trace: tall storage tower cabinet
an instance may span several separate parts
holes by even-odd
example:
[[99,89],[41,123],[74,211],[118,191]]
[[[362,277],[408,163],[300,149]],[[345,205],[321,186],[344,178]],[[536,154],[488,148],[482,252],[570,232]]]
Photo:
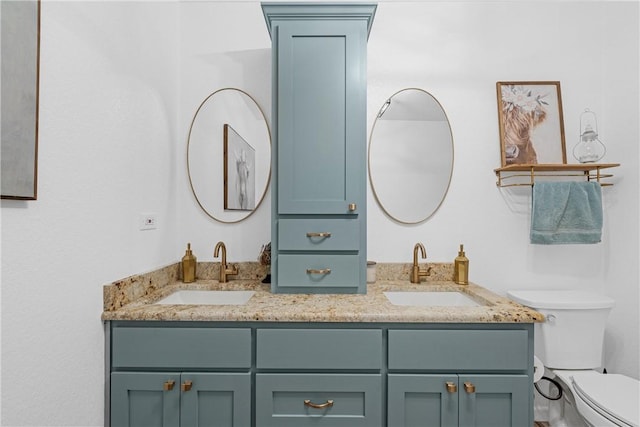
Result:
[[283,293],[366,293],[366,96],[367,40],[376,9],[374,4],[355,4],[263,3],[262,7],[272,41],[273,68],[272,107],[274,142],[272,165],[272,291]]

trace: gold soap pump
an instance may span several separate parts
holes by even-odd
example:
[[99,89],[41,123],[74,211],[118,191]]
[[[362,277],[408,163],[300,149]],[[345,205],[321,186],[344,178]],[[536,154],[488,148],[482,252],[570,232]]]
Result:
[[186,252],[182,259],[182,281],[185,283],[190,283],[195,281],[196,277],[196,258],[193,254],[191,248],[190,243],[188,243]]
[[454,261],[454,268],[453,281],[458,284],[464,285],[468,285],[469,261],[464,252],[463,244],[460,244],[460,247],[458,255]]

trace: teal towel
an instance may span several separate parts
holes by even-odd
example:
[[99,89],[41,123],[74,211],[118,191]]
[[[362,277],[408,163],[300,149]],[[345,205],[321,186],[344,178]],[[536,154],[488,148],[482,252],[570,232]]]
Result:
[[586,244],[597,243],[601,241],[602,225],[602,206],[601,185],[596,182],[536,182],[533,187],[530,238],[532,244]]

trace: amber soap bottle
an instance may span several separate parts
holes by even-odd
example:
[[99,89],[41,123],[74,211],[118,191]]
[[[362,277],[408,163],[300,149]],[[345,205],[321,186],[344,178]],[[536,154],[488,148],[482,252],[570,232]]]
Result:
[[469,261],[465,254],[463,244],[460,244],[460,247],[458,255],[454,261],[454,268],[453,281],[458,284],[464,285],[468,285]]
[[182,281],[185,283],[190,283],[195,281],[196,277],[196,258],[193,254],[189,243],[188,243],[186,252],[182,259]]

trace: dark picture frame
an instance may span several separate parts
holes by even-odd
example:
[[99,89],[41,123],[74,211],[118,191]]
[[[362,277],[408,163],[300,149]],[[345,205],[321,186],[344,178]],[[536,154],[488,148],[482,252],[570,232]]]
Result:
[[256,208],[255,191],[256,184],[255,179],[256,172],[255,150],[245,139],[228,124],[224,124],[223,128],[224,158],[224,210],[231,210],[252,211]]
[[41,0],[6,1],[2,0],[0,4],[1,10],[1,53],[2,57],[1,78],[1,152],[1,188],[0,195],[2,199],[37,200],[39,97],[40,28]]

